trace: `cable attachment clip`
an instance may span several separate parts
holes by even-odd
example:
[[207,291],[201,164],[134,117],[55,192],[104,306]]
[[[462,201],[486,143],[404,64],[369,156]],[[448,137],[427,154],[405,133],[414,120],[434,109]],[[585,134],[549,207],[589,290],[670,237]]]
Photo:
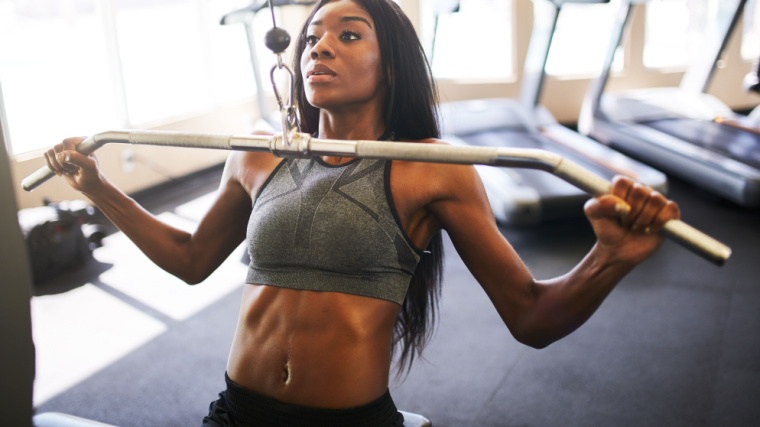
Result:
[[[282,57],[283,53],[290,43],[290,36],[287,31],[276,26],[276,25],[266,33],[265,40],[266,46],[276,54],[277,62],[272,68],[270,72],[270,78],[281,115],[283,141],[287,147],[291,145],[289,135],[298,129],[296,113],[294,103],[294,75],[291,69],[283,62]],[[277,70],[284,70],[287,80],[287,103],[284,103],[275,79],[275,74]],[[272,11],[273,21],[274,24],[274,14]]]
[[[294,104],[294,94],[293,87],[294,75],[291,69],[281,61],[281,55],[278,54],[278,63],[270,70],[270,78],[281,115],[282,126],[283,134],[287,134],[297,128],[297,121],[296,110]],[[275,80],[275,74],[277,70],[284,70],[287,81],[287,100],[284,102]]]

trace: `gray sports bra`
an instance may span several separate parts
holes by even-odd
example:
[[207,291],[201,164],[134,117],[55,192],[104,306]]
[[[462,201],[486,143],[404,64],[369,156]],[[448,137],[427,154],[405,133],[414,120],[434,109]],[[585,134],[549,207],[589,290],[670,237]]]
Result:
[[421,253],[409,239],[400,224],[390,190],[390,161],[363,159],[356,159],[341,165],[331,165],[316,159],[286,159],[277,166],[256,196],[247,231],[248,248],[251,261],[246,282],[294,289],[339,292],[392,301],[402,305]]

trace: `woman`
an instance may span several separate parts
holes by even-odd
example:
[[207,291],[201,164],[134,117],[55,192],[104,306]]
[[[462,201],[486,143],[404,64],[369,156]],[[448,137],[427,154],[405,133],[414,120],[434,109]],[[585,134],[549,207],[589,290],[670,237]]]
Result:
[[[598,238],[590,253],[569,273],[548,281],[535,280],[497,228],[483,188],[474,167],[439,164],[328,157],[285,161],[267,153],[233,152],[228,159],[215,202],[192,234],[169,227],[154,218],[100,175],[95,158],[74,152],[79,137],[66,140],[45,154],[49,166],[90,199],[159,266],[192,284],[202,281],[247,237],[251,261],[226,373],[228,387],[212,405],[204,425],[402,425],[402,421],[387,391],[394,344],[400,344],[401,367],[423,348],[435,304],[440,263],[440,230],[447,230],[460,256],[488,295],[511,333],[521,342],[540,349],[568,334],[588,319],[621,278],[658,248],[663,239],[657,233],[668,220],[680,217],[678,207],[653,190],[622,178],[614,182],[612,194],[591,199],[584,209]],[[387,140],[391,143],[439,143],[434,111],[435,100],[429,69],[410,22],[391,0],[323,0],[316,5],[298,39],[295,62],[297,95],[301,129],[321,138]]]

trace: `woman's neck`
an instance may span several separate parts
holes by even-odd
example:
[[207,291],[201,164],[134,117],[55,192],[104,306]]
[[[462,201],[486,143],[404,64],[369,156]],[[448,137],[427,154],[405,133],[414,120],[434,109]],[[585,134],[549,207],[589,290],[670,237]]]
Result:
[[[320,115],[318,137],[328,139],[355,140],[379,140],[384,134],[386,129],[384,123],[379,119],[373,119],[372,115],[350,114],[340,115],[332,114],[323,110]],[[351,158],[327,156],[321,158],[326,162],[332,164],[340,164],[351,160]]]
[[320,113],[320,118],[318,134],[320,138],[352,140],[377,140],[385,133],[386,129],[383,120],[377,114],[367,114],[355,111],[350,111],[344,114],[337,114],[322,110]]

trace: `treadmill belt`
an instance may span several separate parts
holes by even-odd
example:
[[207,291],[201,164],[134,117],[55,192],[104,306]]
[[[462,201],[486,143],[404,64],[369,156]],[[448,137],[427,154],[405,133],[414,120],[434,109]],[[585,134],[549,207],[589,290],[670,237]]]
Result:
[[687,119],[661,119],[642,123],[652,128],[711,151],[716,152],[760,170],[760,134],[740,129],[736,127],[711,121]]

